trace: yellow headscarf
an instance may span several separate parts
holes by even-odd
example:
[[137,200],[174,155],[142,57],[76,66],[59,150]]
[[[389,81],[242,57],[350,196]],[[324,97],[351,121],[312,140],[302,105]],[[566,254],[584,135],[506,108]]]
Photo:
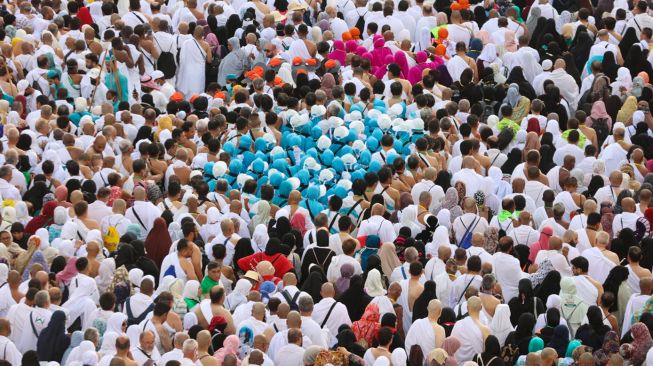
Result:
[[159,133],[164,130],[167,130],[172,132],[173,129],[172,120],[168,115],[161,117],[158,122],[158,129],[155,135],[156,139],[159,140]]
[[631,118],[634,113],[637,109],[637,98],[634,96],[629,96],[626,100],[621,108],[618,113],[616,118],[616,122],[621,122],[626,123],[629,118]]

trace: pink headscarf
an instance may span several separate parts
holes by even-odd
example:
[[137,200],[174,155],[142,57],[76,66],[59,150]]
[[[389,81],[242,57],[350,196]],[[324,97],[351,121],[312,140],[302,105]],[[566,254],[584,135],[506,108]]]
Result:
[[514,31],[509,30],[505,32],[504,36],[505,41],[504,45],[505,49],[509,52],[516,52],[517,50],[517,44]]
[[300,213],[296,212],[292,217],[290,221],[290,222],[292,229],[296,229],[300,231],[302,238],[307,231],[306,226],[306,219],[304,215]]
[[363,56],[366,52],[368,52],[366,48],[362,46],[358,46],[356,49],[355,53],[359,56]]
[[225,356],[230,354],[236,356],[237,360],[237,365],[240,366],[241,362],[238,358],[238,352],[240,344],[239,338],[235,335],[229,335],[224,341],[222,349],[221,347],[216,353],[215,351],[214,357],[218,360],[219,364],[223,364]]
[[541,231],[539,240],[535,242],[530,245],[530,249],[529,260],[534,264],[537,255],[540,250],[549,250],[549,242],[550,238],[553,234],[553,230],[551,226],[544,226]]
[[209,45],[211,49],[213,52],[217,51],[220,45],[218,40],[215,34],[213,33],[209,33],[205,38],[205,40]]
[[329,54],[329,58],[335,60],[339,61],[341,65],[344,65],[345,63],[346,54],[345,49],[345,43],[340,40],[336,40],[333,45],[334,51],[333,51]]
[[65,284],[69,284],[72,279],[79,273],[76,267],[76,262],[77,258],[74,257],[69,260],[64,269],[60,272],[56,274],[55,278],[60,282]]

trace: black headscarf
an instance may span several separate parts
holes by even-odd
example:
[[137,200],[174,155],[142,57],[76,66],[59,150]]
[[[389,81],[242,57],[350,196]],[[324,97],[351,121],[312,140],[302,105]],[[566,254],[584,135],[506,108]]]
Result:
[[254,254],[254,250],[252,249],[251,240],[247,238],[241,238],[236,244],[234,248],[233,263],[237,263],[239,259],[246,257],[250,255]]
[[546,144],[541,146],[540,151],[540,160],[539,167],[543,174],[547,174],[552,168],[557,165],[553,162],[553,157],[556,150],[550,145]]
[[505,174],[512,174],[517,165],[522,164],[522,151],[518,148],[514,147],[508,155],[508,158],[501,168],[502,172]]
[[602,67],[602,71],[605,75],[609,77],[612,82],[616,80],[618,68],[620,67],[616,62],[615,55],[611,51],[607,51],[603,56]]
[[372,299],[364,290],[364,282],[362,276],[358,275],[354,275],[351,279],[349,288],[339,296],[337,300],[346,306],[352,322],[360,320],[365,310],[366,306],[370,303]]
[[348,326],[346,329],[342,329],[336,336],[337,342],[336,347],[343,347],[348,351],[357,355],[360,357],[364,357],[366,349],[357,343],[355,334],[353,332]]
[[586,64],[589,57],[590,50],[593,44],[593,42],[589,34],[584,26],[580,25],[577,30],[570,50],[574,57],[576,65],[580,65],[584,66]]
[[591,178],[591,179],[587,189],[583,194],[588,198],[593,198],[596,193],[599,189],[605,185],[604,179],[600,176],[596,175]]
[[535,99],[537,96],[531,84],[525,77],[521,66],[516,66],[512,68],[506,82],[507,85],[514,83],[519,86],[519,93],[524,96],[531,100]]
[[146,256],[145,248],[143,240],[133,240],[130,245],[133,249],[136,259],[134,264],[136,268],[139,268],[143,271],[144,275],[150,275],[154,277],[155,281],[155,285],[158,286],[159,274],[159,269],[155,262],[151,259]]
[[446,337],[449,337],[455,324],[456,320],[456,313],[451,307],[446,307],[442,309],[441,317],[438,320],[438,324],[442,326],[445,330]]
[[232,14],[228,19],[225,26],[226,27],[227,35],[227,39],[234,37],[235,33],[238,29],[242,27],[242,22],[240,18],[237,14]]
[[320,295],[322,285],[327,282],[326,276],[318,266],[313,266],[309,271],[308,277],[305,279],[303,284],[301,288],[301,291],[308,293],[313,299],[315,303],[319,302],[322,298],[321,293]]
[[84,198],[85,201],[89,204],[95,202],[96,198],[96,193],[97,189],[96,185],[94,181],[89,179],[90,180],[85,180],[82,184],[81,188]]
[[595,349],[599,349],[602,346],[604,335],[612,329],[603,323],[603,312],[598,306],[592,305],[587,310],[587,314],[588,323],[580,326],[575,335],[576,339],[580,340],[582,344],[587,345]]
[[536,317],[540,312],[544,312],[544,307],[541,300],[533,295],[534,293],[531,281],[526,278],[519,280],[518,287],[519,294],[508,302],[511,312],[511,321],[513,325],[516,325],[521,314],[528,312],[532,313]]
[[559,325],[561,316],[560,312],[557,308],[553,307],[548,309],[545,315],[545,326],[539,331],[539,335],[545,343],[546,344],[550,342],[552,338],[555,327]]
[[497,337],[493,335],[490,335],[485,339],[484,350],[481,354],[476,356],[477,363],[483,365],[489,365],[490,363],[495,364],[491,361],[494,359],[497,360],[501,360],[501,346]]
[[[639,40],[633,27],[629,27],[625,32],[621,40],[618,45],[622,55],[627,55],[630,50],[632,46],[637,46],[639,49]],[[627,67],[625,63],[624,61],[624,67]]]
[[60,310],[56,310],[52,315],[48,324],[41,332],[38,337],[37,346],[37,352],[39,361],[57,362],[60,363],[64,353],[70,344],[70,336],[66,334],[66,316],[64,312]]
[[435,184],[440,186],[445,192],[451,186],[450,181],[451,183],[451,177],[448,171],[446,170],[441,170],[437,175],[435,180]]
[[553,348],[561,355],[566,353],[567,347],[569,343],[569,329],[564,325],[559,324],[554,328],[553,332],[553,336],[550,342],[545,346]]
[[642,258],[640,262],[640,265],[645,268],[652,268],[653,264],[653,237],[647,237],[642,240],[640,244],[642,249]]
[[267,256],[271,256],[277,254],[277,253],[281,253],[282,249],[279,239],[275,238],[270,238],[266,246],[265,253]]
[[65,267],[67,263],[66,259],[62,256],[58,256],[54,258],[50,267],[50,272],[55,274],[61,272]]
[[642,62],[644,58],[642,50],[638,43],[632,45],[628,50],[624,59],[624,63],[623,67],[625,67],[629,69],[633,78],[637,76],[644,68]]
[[141,140],[153,141],[152,140],[152,127],[147,125],[143,125],[138,129],[137,134],[134,141],[133,140],[134,147]]
[[[610,271],[603,285],[604,292],[611,292],[614,296],[615,300],[609,310],[610,312],[614,312],[619,310],[618,303],[617,299],[619,298],[619,288],[622,283],[627,280],[629,275],[629,269],[623,266],[614,266]],[[614,240],[611,247],[614,251]],[[626,248],[627,253],[628,248]]]
[[134,268],[134,264],[137,258],[136,256],[136,252],[133,247],[129,244],[125,243],[120,243],[119,247],[115,253],[115,258],[114,258],[116,265],[116,269],[124,265],[128,271]]
[[436,282],[429,280],[424,283],[424,289],[422,293],[417,298],[414,303],[413,308],[413,313],[412,322],[414,323],[416,320],[424,318],[428,316],[428,305],[431,300],[437,299],[436,290]]
[[21,364],[21,366],[40,366],[38,355],[36,350],[31,350],[26,352],[22,355]]
[[550,295],[554,294],[558,295],[560,291],[560,286],[561,276],[558,271],[553,270],[547,274],[542,282],[537,288],[535,295],[537,297],[543,302],[545,303]]
[[566,66],[565,70],[569,75],[573,77],[579,87],[581,84],[581,73],[577,65],[573,54],[569,52],[565,52],[562,56]]
[[46,194],[51,193],[46,183],[42,181],[36,181],[33,185],[23,196],[23,200],[31,203],[33,208],[35,212],[39,212],[42,208],[43,204],[43,198]]
[[276,233],[276,237],[280,239],[285,235],[285,234],[290,232],[292,228],[291,227],[290,221],[287,217],[283,216],[278,219],[277,218],[275,226],[272,232]]

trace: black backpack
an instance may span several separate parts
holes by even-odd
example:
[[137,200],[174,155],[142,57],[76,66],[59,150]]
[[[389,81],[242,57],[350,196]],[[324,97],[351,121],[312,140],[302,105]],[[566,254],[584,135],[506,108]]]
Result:
[[140,315],[136,316],[135,317],[131,310],[130,301],[130,297],[128,297],[125,301],[125,307],[127,315],[127,320],[128,326],[140,324],[145,319],[149,312],[151,312],[154,308],[154,303],[151,303]]
[[356,21],[355,27],[359,29],[360,33],[363,34],[365,26],[365,18],[364,18],[367,13],[367,11],[363,14],[361,15],[356,11],[359,16],[357,22]]
[[592,120],[592,127],[595,131],[597,135],[597,141],[598,145],[597,148],[599,152],[603,143],[606,139],[610,132],[608,127],[607,118],[602,118],[594,119],[590,117]]
[[291,298],[289,293],[287,290],[283,290],[281,293],[284,298],[288,304],[290,308],[291,311],[299,311],[297,301],[301,291],[298,290],[295,295]]
[[177,69],[177,63],[175,59],[175,55],[170,51],[166,51],[162,50],[156,37],[153,37],[161,50],[161,52],[155,66],[157,70],[163,72],[165,79],[170,79],[174,77],[176,73]]

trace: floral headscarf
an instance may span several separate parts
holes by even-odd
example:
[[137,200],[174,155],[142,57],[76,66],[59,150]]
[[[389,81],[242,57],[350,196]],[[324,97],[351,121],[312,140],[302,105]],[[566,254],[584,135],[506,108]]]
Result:
[[352,330],[354,333],[358,342],[365,341],[367,345],[371,346],[377,334],[381,327],[379,322],[380,318],[380,313],[378,305],[370,302],[367,306],[361,319],[352,324]]

